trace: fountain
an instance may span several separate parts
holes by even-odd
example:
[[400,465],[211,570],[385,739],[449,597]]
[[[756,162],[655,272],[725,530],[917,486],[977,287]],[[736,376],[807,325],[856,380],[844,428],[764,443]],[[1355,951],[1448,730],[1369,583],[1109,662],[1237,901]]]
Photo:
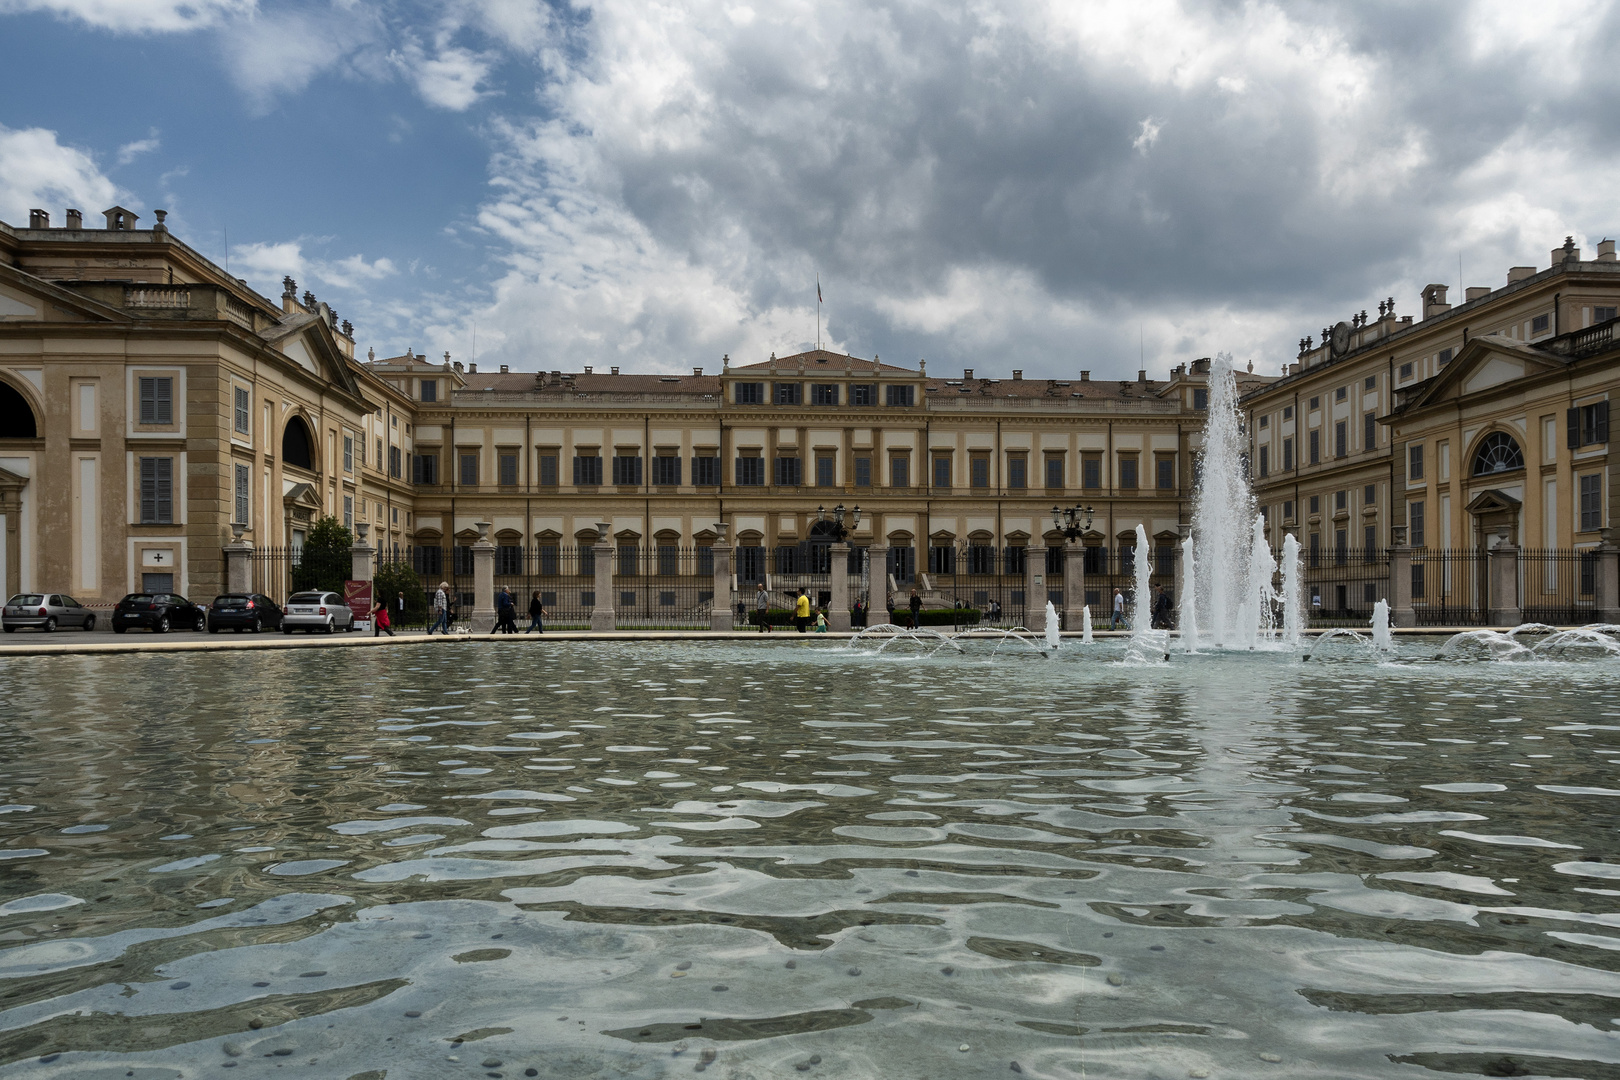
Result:
[[1182,541],[1182,564],[1184,576],[1180,610],[1180,622],[1183,646],[1186,652],[1196,652],[1198,647],[1197,614],[1197,581],[1196,577],[1193,538],[1189,536]]
[[1387,600],[1381,599],[1375,603],[1372,619],[1372,639],[1373,647],[1377,650],[1386,652],[1393,651],[1393,643],[1390,628],[1390,610]]
[[1048,648],[1055,651],[1060,645],[1060,634],[1059,617],[1053,602],[1048,600],[1046,604],[1045,620],[1045,636]]
[[1093,627],[1089,604],[1082,605],[1082,644],[1088,645],[1093,643]]

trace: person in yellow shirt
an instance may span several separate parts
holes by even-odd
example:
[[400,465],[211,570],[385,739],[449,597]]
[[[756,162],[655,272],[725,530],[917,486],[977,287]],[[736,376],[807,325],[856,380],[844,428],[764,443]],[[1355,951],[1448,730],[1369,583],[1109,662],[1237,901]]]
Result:
[[810,621],[810,601],[805,591],[802,587],[798,593],[795,610],[795,622],[799,633],[806,633]]

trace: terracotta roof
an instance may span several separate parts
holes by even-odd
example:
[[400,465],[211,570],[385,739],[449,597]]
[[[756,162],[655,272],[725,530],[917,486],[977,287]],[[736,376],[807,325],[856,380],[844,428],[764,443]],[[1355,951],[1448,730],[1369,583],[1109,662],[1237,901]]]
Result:
[[560,380],[549,372],[544,373],[546,381],[543,387],[538,383],[535,372],[479,372],[465,374],[466,384],[461,393],[489,390],[501,392],[569,392],[667,393],[699,395],[718,395],[722,390],[719,376],[669,375],[649,374],[565,373],[572,377]]
[[1077,397],[1089,400],[1156,400],[1166,384],[1161,380],[1151,380],[1145,384],[1134,381],[1062,379],[941,379],[929,378],[925,394],[929,399],[1010,397],[1047,399],[1055,401],[1072,400]]
[[366,366],[376,369],[383,369],[427,371],[443,372],[445,366],[441,363],[429,363],[424,357],[407,354],[402,354],[396,357],[382,358],[367,362]]
[[[917,369],[900,367],[878,361],[874,367],[874,361],[826,350],[811,350],[806,352],[775,358],[774,364],[786,374],[794,374],[802,361],[808,375],[813,370],[841,371],[846,365],[854,367],[857,372],[874,370],[914,376],[918,374]],[[734,374],[743,371],[770,371],[773,361],[767,360],[757,363],[731,366],[730,372]]]

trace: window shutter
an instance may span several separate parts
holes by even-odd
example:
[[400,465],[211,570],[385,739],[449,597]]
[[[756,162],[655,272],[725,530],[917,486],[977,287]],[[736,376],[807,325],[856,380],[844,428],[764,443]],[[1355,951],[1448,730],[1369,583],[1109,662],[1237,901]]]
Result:
[[1605,400],[1597,403],[1595,407],[1596,415],[1596,442],[1602,444],[1608,443],[1609,402]]
[[156,380],[152,378],[140,378],[139,383],[139,424],[156,424]]
[[172,424],[172,380],[167,378],[154,379],[156,400],[156,423],[162,425]]
[[142,523],[149,523],[155,520],[156,512],[156,458],[140,458],[140,519]]
[[167,523],[173,521],[172,496],[172,458],[155,458],[156,470],[156,495],[157,521]]
[[1567,424],[1567,445],[1569,449],[1578,449],[1580,445],[1580,425],[1579,408],[1571,407],[1566,410]]

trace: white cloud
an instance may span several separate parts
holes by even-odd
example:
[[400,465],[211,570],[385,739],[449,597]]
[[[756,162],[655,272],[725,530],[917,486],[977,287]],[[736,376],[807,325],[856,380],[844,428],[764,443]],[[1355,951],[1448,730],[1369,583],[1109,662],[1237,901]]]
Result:
[[1150,116],[1141,122],[1138,136],[1132,141],[1132,147],[1145,156],[1157,141],[1162,129],[1162,124]]
[[41,128],[12,129],[0,125],[0,220],[26,225],[30,208],[50,209],[55,225],[63,224],[62,209],[70,207],[83,210],[88,216],[116,204],[124,197],[117,186],[102,173],[91,156],[83,151],[60,143],[55,132]]
[[430,105],[451,111],[465,111],[487,94],[479,87],[488,77],[492,65],[491,58],[460,47],[444,46],[433,56],[427,55],[421,47],[413,43],[394,53],[392,59],[401,72],[413,83],[422,99]]
[[121,166],[128,164],[141,155],[155,151],[161,146],[158,129],[153,128],[146,139],[132,141],[121,146],[117,153],[117,163]]
[[381,34],[379,15],[371,8],[356,3],[327,9],[285,10],[255,14],[237,21],[218,38],[229,76],[248,97],[255,110],[266,111],[276,98],[301,91],[320,75],[345,63],[375,78],[375,65],[368,65],[364,52],[375,46]]
[[186,32],[217,25],[232,16],[250,13],[256,6],[256,0],[0,0],[0,14],[31,12],[45,12],[81,21],[95,28],[117,32]]

